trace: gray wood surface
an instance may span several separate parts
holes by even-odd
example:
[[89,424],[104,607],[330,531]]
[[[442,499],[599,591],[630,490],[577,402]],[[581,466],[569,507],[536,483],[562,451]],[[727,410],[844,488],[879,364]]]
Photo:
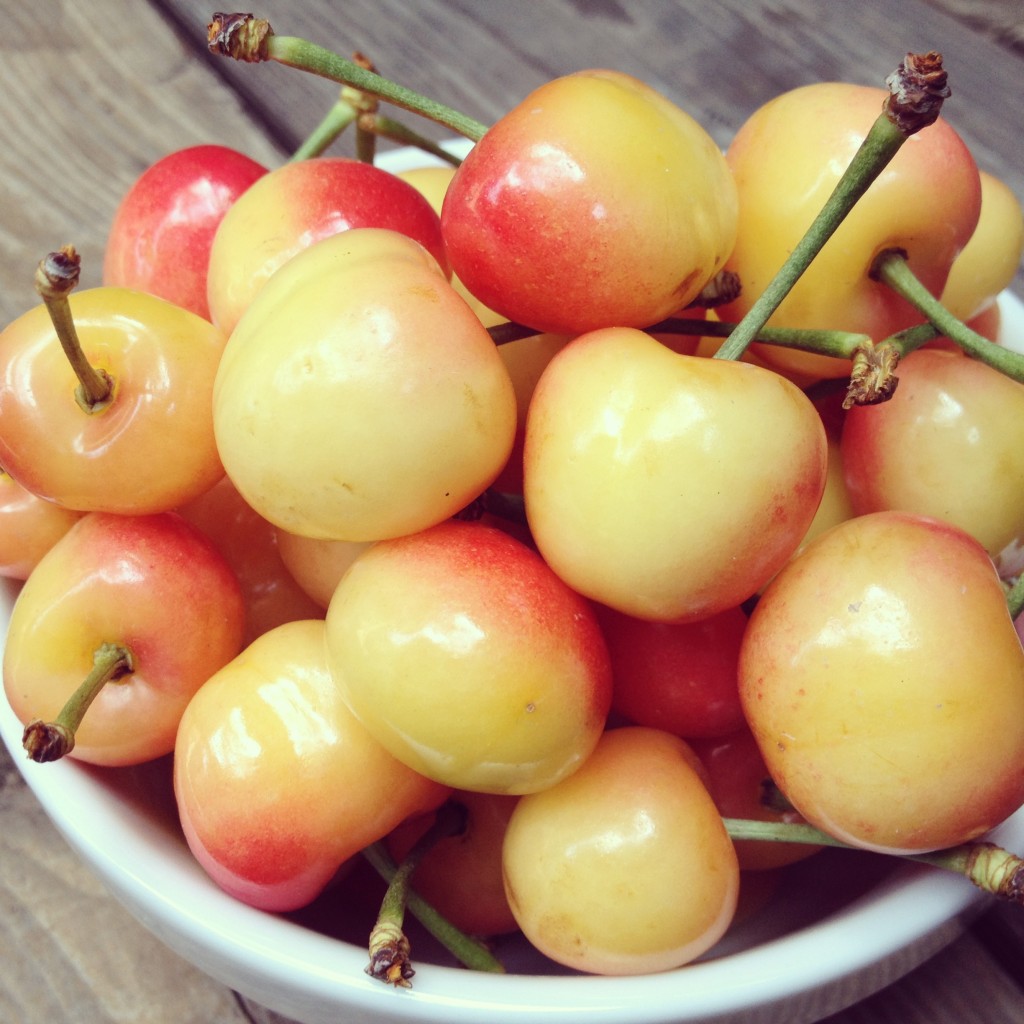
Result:
[[[1024,5],[1018,0],[858,0],[709,3],[611,0],[350,0],[346,2],[267,0],[254,8],[282,34],[307,36],[345,54],[361,49],[389,76],[488,122],[549,77],[587,66],[611,66],[637,74],[689,109],[724,145],[749,112],[775,92],[824,77],[879,84],[906,50],[942,50],[955,92],[944,112],[974,148],[980,162],[1024,195],[1021,98],[1024,79]],[[121,194],[146,165],[165,152],[196,142],[221,141],[268,163],[278,162],[306,135],[335,97],[337,86],[278,66],[242,66],[205,54],[205,25],[213,8],[197,0],[91,1],[6,2],[0,44],[0,263],[3,269],[0,314],[5,321],[35,304],[31,274],[41,254],[69,241],[83,252],[85,284],[96,284],[107,227]],[[282,1024],[282,1018],[238,998],[180,960],[128,916],[71,853],[36,804],[6,752],[0,748],[0,1020],[6,1024],[190,1024],[253,1021]],[[835,1024],[999,1024],[1022,1019],[1024,931],[1019,915],[995,907],[961,940],[888,990],[830,1019]]]

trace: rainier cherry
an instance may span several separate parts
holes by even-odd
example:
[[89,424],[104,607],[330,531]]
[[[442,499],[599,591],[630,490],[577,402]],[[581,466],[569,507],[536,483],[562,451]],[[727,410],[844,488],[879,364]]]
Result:
[[238,151],[219,145],[198,145],[169,153],[145,170],[123,197],[115,214],[104,251],[103,284],[148,291],[208,319],[207,276],[212,239],[228,209],[247,188],[267,172],[266,168]]
[[465,159],[448,188],[442,211],[442,226],[453,270],[475,297],[508,318],[545,331],[568,334],[610,325],[649,326],[689,304],[721,267],[734,244],[736,220],[736,189],[717,144],[695,120],[652,88],[627,74],[608,70],[588,70],[555,79],[541,86],[492,126]]
[[566,586],[530,548],[500,530],[475,522],[448,521],[425,531],[375,544],[354,562],[338,586],[326,614],[329,663],[341,693],[368,730],[397,757],[424,774],[459,789],[516,794],[543,789],[576,770],[588,757],[604,727],[612,691],[607,646],[587,602]]
[[771,371],[750,364],[676,354],[641,330],[609,328],[578,336],[552,359],[536,387],[527,420],[524,456],[524,493],[527,515],[538,548],[551,567],[574,589],[601,603],[636,617],[669,622],[702,619],[736,606],[756,592],[787,561],[807,531],[823,493],[827,467],[826,435],[814,406],[793,384]]
[[740,652],[740,689],[744,710],[770,774],[793,806],[810,822],[849,844],[890,853],[929,851],[973,840],[1003,821],[1024,802],[1024,653],[1010,617],[1002,585],[985,550],[965,532],[944,522],[903,512],[881,512],[848,519],[817,539],[776,577],[756,605]]
[[676,736],[643,727],[626,727],[605,732],[593,754],[575,774],[548,789],[521,797],[510,819],[504,843],[503,859],[508,901],[525,935],[543,954],[573,969],[612,975],[648,973],[682,966],[713,946],[728,928],[736,908],[740,876],[735,850],[702,777],[703,768],[691,748]]

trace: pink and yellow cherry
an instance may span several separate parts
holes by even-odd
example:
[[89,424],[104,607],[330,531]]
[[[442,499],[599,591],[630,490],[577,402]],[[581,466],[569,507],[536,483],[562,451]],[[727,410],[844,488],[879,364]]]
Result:
[[688,304],[723,265],[732,248],[736,227],[736,189],[718,146],[700,124],[652,88],[622,72],[594,69],[560,77],[541,86],[492,126],[463,161],[447,190],[442,211],[442,228],[454,272],[481,302],[511,320],[551,333],[572,334],[607,326],[647,327]]
[[[507,824],[519,798],[508,795],[455,791],[450,798],[465,810],[466,827],[457,834],[441,840],[418,861],[415,870],[414,890],[454,926],[470,935],[493,936],[517,931],[518,926],[505,893],[502,870],[502,849]],[[400,824],[386,839],[386,846],[393,859],[400,863],[434,820],[434,814]]]
[[369,546],[371,542],[356,542],[306,537],[278,529],[276,533],[278,553],[284,565],[298,586],[321,608],[325,611],[341,578],[355,559]]
[[[935,296],[942,292],[953,261],[967,243],[978,222],[981,200],[979,172],[970,151],[949,123],[941,119],[909,138],[860,200],[769,320],[772,325],[856,331],[880,340],[921,320],[920,314],[891,290],[867,276],[875,256],[884,249],[903,248],[916,275]],[[723,320],[739,320],[755,301],[820,210],[881,110],[886,90],[846,83],[827,82],[802,86],[775,97],[753,113],[736,134],[726,154],[739,194],[739,233],[726,267],[738,274],[744,288],[738,299],[719,310]],[[820,377],[841,377],[850,374],[849,361],[766,345],[755,345],[758,356],[775,366]]]
[[949,523],[901,512],[881,512],[851,518],[819,538],[777,576],[754,609],[741,652],[740,687],[745,713],[772,778],[799,813],[811,824],[854,846],[895,854],[930,851],[974,840],[996,826],[1024,803],[1024,653],[1008,611],[1004,591],[990,558],[978,542]]
[[[980,173],[981,191],[980,217],[974,232],[953,263],[941,295],[943,305],[961,320],[973,321],[992,310],[1000,293],[1012,283],[1024,253],[1024,209],[1020,200],[1005,182],[983,169]],[[985,337],[993,337],[991,331],[986,331]]]
[[387,171],[364,162],[343,158],[320,157],[287,163],[261,177],[230,208],[213,238],[208,271],[208,300],[213,322],[229,335],[256,294],[274,272],[295,255],[317,241],[346,230],[359,227],[387,228],[422,243],[447,275],[448,260],[441,235],[439,218],[427,200],[413,187]]
[[514,494],[523,494],[523,455],[527,414],[534,391],[542,373],[555,354],[565,347],[569,340],[565,335],[540,334],[501,344],[498,349],[501,358],[509,373],[515,393],[517,413],[514,441],[510,455],[493,485],[496,490]]
[[[397,172],[396,176],[410,184],[427,199],[434,210],[440,216],[443,206],[444,197],[455,173],[456,168],[450,165],[442,166],[423,166]],[[471,307],[486,327],[491,327],[505,321],[506,317],[488,308],[473,295],[454,273],[451,278],[452,285]]]
[[292,911],[311,903],[348,859],[384,836],[402,820],[437,807],[450,791],[416,774],[389,755],[348,712],[325,662],[323,620],[298,620],[281,625],[260,636],[207,681],[191,700],[181,720],[174,756],[174,787],[183,830],[195,858],[222,889],[245,903],[270,911]]
[[[222,333],[197,315],[157,297],[134,290],[100,287],[55,300],[72,323],[62,322],[60,342],[46,303],[18,317],[0,333],[0,463],[13,478],[41,497],[73,510],[141,514],[169,511],[211,488],[223,474],[213,430],[212,400],[214,377],[225,345]],[[70,247],[43,260],[48,273],[77,281],[78,257]],[[62,340],[72,346],[82,372],[106,387],[94,394],[86,390],[64,351]]]
[[747,622],[747,614],[737,606],[692,623],[662,623],[641,619],[595,604],[595,610],[610,652],[613,676],[612,711],[632,723],[671,732],[685,739],[724,735],[742,727],[744,720],[739,698],[737,672],[740,646]]
[[146,169],[124,195],[115,213],[104,252],[103,284],[150,292],[209,320],[207,293],[207,273],[213,236],[228,209],[247,188],[267,172],[266,168],[242,153],[220,145],[198,145],[171,152]]
[[607,648],[589,605],[559,580],[534,551],[502,531],[481,523],[452,520],[410,536],[377,542],[354,562],[335,591],[327,612],[328,661],[345,700],[371,733],[395,756],[423,774],[455,788],[516,795],[544,788],[575,771],[590,754],[604,727],[612,690]]
[[292,620],[322,617],[324,607],[316,603],[298,584],[281,557],[276,529],[247,504],[226,476],[205,494],[180,508],[179,513],[211,539],[233,570],[241,585],[246,609],[245,644],[276,626]]
[[576,970],[609,975],[654,973],[682,966],[711,948],[730,926],[737,903],[739,871],[735,850],[713,801],[702,780],[700,762],[684,741],[674,735],[642,727],[627,727],[606,731],[592,755],[575,774],[546,790],[521,797],[509,821],[502,853],[508,901],[526,938],[547,957]]
[[[771,822],[799,823],[805,821],[795,810],[784,805],[785,801],[773,801],[773,784],[754,736],[745,722],[734,732],[724,736],[695,739],[689,742],[705,768],[705,781],[722,817]],[[805,859],[822,848],[813,844],[776,841],[738,840],[734,843],[741,871],[771,871]]]
[[578,336],[553,358],[536,386],[527,421],[524,457],[524,495],[528,519],[541,555],[568,585],[591,599],[635,617],[670,622],[702,619],[740,604],[757,591],[788,560],[811,523],[824,488],[827,465],[826,434],[813,404],[793,384],[771,371],[750,364],[676,354],[645,333],[629,328],[609,328]]
[[951,352],[923,348],[902,359],[898,372],[900,384],[890,400],[879,405],[855,407],[847,413],[841,446],[847,489],[856,514],[895,509],[941,518],[971,533],[994,557],[1010,544],[1024,545],[1024,386],[983,363]]
[[[38,746],[37,759],[50,760],[67,753],[89,763],[112,766],[140,763],[171,752],[181,714],[197,688],[240,651],[244,625],[244,607],[238,581],[221,555],[201,533],[173,512],[134,517],[92,512],[82,517],[42,558],[20,592],[11,615],[3,664],[4,688],[10,705]],[[79,723],[58,717],[94,667],[108,667],[108,682],[96,676],[97,691],[90,698],[83,694],[84,714]],[[61,725],[55,731],[33,723],[56,723]]]
[[24,581],[41,558],[71,527],[84,513],[73,511],[42,499],[28,490],[0,468],[0,576]]
[[316,243],[292,259],[269,280],[230,337],[217,374],[213,405],[216,440],[225,471],[254,510],[283,530],[304,536],[366,542],[415,532],[456,514],[488,487],[508,460],[516,425],[515,397],[510,377],[488,333],[420,244],[392,230],[365,228],[346,231]]

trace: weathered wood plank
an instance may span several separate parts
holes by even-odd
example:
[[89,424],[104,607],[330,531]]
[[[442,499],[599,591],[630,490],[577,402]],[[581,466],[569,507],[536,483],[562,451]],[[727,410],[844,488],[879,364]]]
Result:
[[281,157],[238,98],[180,37],[159,13],[146,4],[121,5],[110,3],[71,4],[50,0],[7,6],[0,43],[3,71],[2,146],[0,150],[0,258],[4,281],[0,294],[0,318],[5,322],[38,302],[31,283],[36,263],[45,253],[71,241],[83,255],[83,287],[99,283],[103,248],[112,215],[123,192],[142,170],[165,152],[187,145],[214,141],[244,149],[259,161],[276,161]]
[[[1007,47],[939,8],[959,5],[911,0],[892,5],[858,3],[840,5],[801,0],[768,3],[722,0],[712,5],[693,0],[652,0],[638,5],[614,0],[551,0],[512,4],[499,0],[351,0],[340,8],[325,3],[293,4],[286,0],[264,0],[252,8],[281,34],[303,36],[345,55],[361,49],[377,62],[383,72],[414,89],[432,95],[484,121],[493,120],[527,92],[549,78],[588,66],[611,66],[640,76],[692,112],[724,145],[748,113],[776,92],[827,77],[880,85],[907,50],[942,50],[955,92],[945,112],[976,151],[979,161],[1024,195],[1024,169],[1021,165],[1019,87],[1023,65],[1007,58]],[[334,96],[333,85],[290,69],[228,62],[224,72],[292,145],[305,136]],[[187,29],[198,33],[211,12],[204,0],[182,0],[171,5]],[[988,3],[990,20],[1007,4]]]

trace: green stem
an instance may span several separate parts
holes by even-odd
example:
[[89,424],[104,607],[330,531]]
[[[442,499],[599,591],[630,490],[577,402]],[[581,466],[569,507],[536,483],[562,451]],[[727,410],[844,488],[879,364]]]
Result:
[[305,39],[275,34],[267,20],[243,13],[217,13],[207,27],[208,48],[212,53],[251,63],[272,60],[353,88],[366,95],[381,99],[440,124],[474,141],[478,141],[487,131],[487,126],[448,106],[383,77],[352,60],[343,57]]
[[968,355],[988,365],[1016,381],[1024,383],[1024,356],[995,343],[975,332],[954,315],[922,284],[908,264],[905,253],[895,248],[879,253],[872,266],[871,275],[885,284],[921,312],[941,335],[948,337]]
[[266,40],[266,58],[356,89],[426,118],[477,142],[489,127],[446,105],[363,68],[353,61],[300,37],[282,36],[271,33]]
[[908,136],[883,112],[876,120],[824,206],[777,273],[714,357],[722,359],[739,359],[810,264],[871,184],[896,154]]
[[69,245],[50,253],[38,264],[35,277],[35,287],[45,306],[64,352],[79,381],[75,394],[76,401],[84,411],[91,414],[101,411],[109,404],[114,388],[113,380],[105,371],[92,367],[85,355],[76,329],[70,306],[69,295],[79,282],[81,259],[74,247]]
[[378,115],[373,118],[373,123],[371,129],[376,135],[407,146],[412,146],[432,155],[456,167],[462,163],[461,159],[448,151],[435,142],[411,129],[399,122],[384,116]]
[[320,156],[359,115],[359,111],[343,97],[339,97],[321,121],[290,157],[290,162],[295,162]]
[[[794,348],[839,358],[852,359],[859,348],[871,341],[868,335],[854,332],[800,328],[762,327],[751,340],[780,347]],[[645,332],[710,337],[729,338],[736,328],[736,324],[724,321],[671,317],[645,328]],[[539,330],[513,322],[504,322],[488,328],[488,332],[496,345],[506,344],[539,334]]]
[[1016,580],[1007,595],[1007,603],[1011,618],[1015,620],[1024,612],[1024,572]]
[[[867,334],[835,330],[775,327],[762,326],[755,334],[751,340],[780,347],[791,348],[844,359],[852,359],[857,350],[871,339]],[[732,338],[739,325],[723,321],[679,318],[670,318],[645,329],[649,333],[674,333],[726,338]]]
[[76,732],[93,700],[107,683],[119,679],[133,671],[133,658],[130,650],[121,644],[104,642],[94,653],[92,670],[67,701],[53,722],[33,721],[23,731],[23,746],[31,759],[39,763],[57,760],[69,753],[74,748]]
[[[926,853],[897,855],[900,859],[924,864],[963,876],[985,892],[1003,899],[1024,904],[1024,859],[992,843],[977,841]],[[750,840],[776,842],[793,842],[853,850],[858,849],[811,825],[800,823],[723,818],[728,833],[733,840]]]
[[463,811],[450,803],[439,809],[437,821],[411,850],[398,867],[380,842],[363,849],[363,856],[388,884],[378,919],[370,938],[370,963],[366,973],[401,987],[409,987],[409,979],[414,972],[409,961],[409,946],[402,929],[406,909],[467,968],[494,973],[504,973],[504,967],[483,945],[458,929],[410,888],[411,877],[422,855],[442,837],[453,834],[454,826],[448,810],[456,810],[459,815],[455,822],[464,822]]

